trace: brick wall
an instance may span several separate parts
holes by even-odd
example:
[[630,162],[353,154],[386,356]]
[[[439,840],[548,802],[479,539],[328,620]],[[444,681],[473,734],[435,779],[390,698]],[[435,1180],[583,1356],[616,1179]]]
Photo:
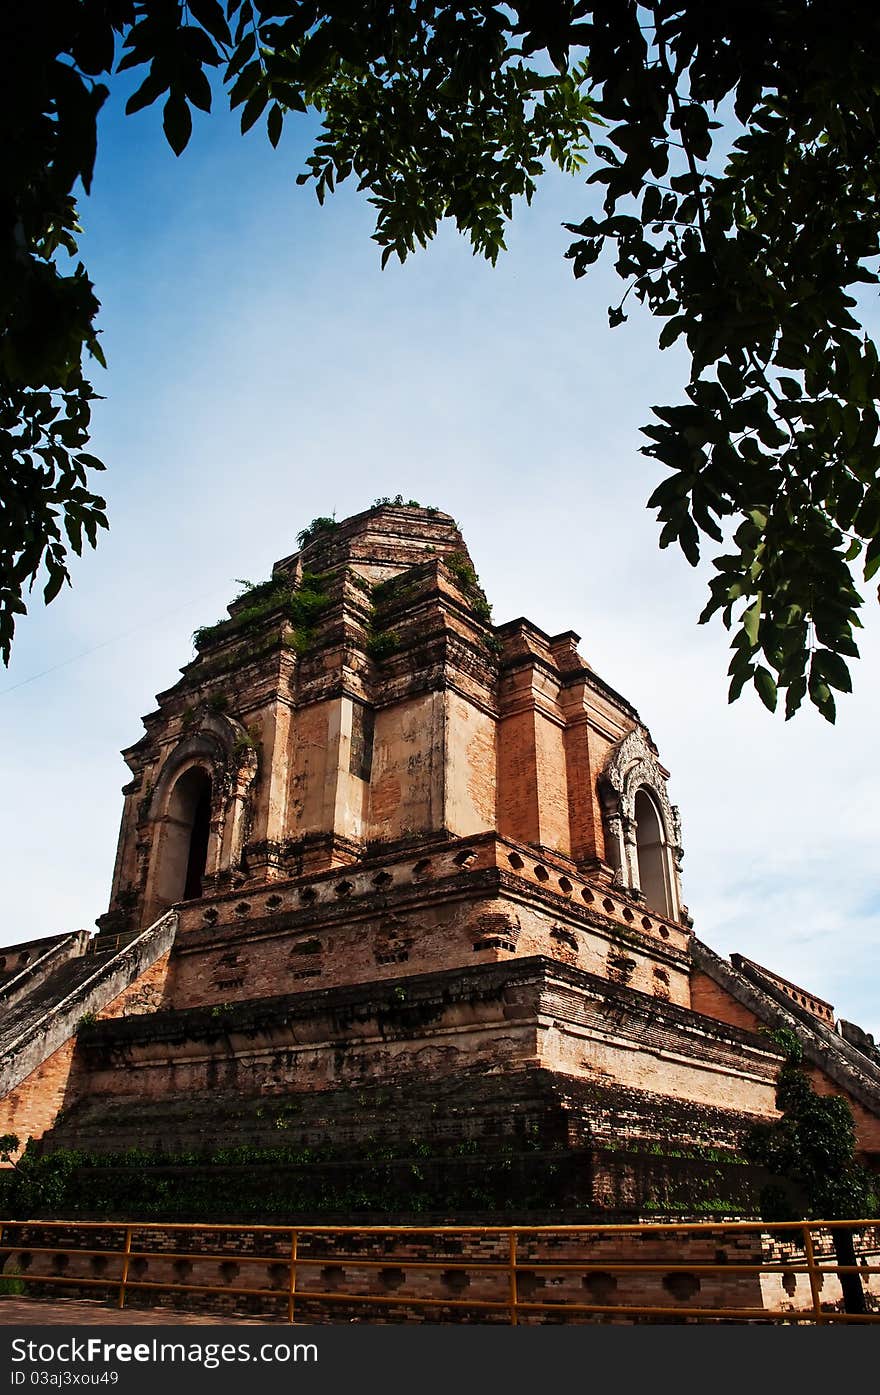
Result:
[[[769,1242],[758,1232],[726,1232],[719,1225],[697,1233],[684,1230],[640,1234],[543,1232],[517,1238],[517,1295],[522,1325],[608,1321],[604,1316],[566,1311],[567,1305],[659,1307],[674,1309],[763,1308],[760,1276],[737,1271],[733,1266],[760,1264]],[[510,1321],[509,1239],[507,1234],[413,1233],[407,1235],[298,1233],[295,1314],[299,1322],[422,1322],[506,1324]],[[256,1319],[287,1321],[289,1300],[291,1237],[289,1231],[180,1229],[160,1227],[133,1229],[127,1307],[185,1307],[192,1311],[250,1315]],[[117,1296],[121,1275],[124,1228],[96,1232],[72,1225],[50,1230],[29,1222],[12,1229],[13,1266],[32,1280],[42,1275],[93,1281],[90,1285],[30,1283],[27,1291],[39,1296]],[[159,1293],[137,1288],[138,1282],[214,1287],[219,1293]],[[656,1273],[632,1273],[634,1264],[656,1266]],[[235,1287],[264,1290],[258,1295],[234,1295]],[[57,1246],[56,1256],[37,1253],[38,1245]],[[698,1272],[705,1265],[730,1266],[715,1273]],[[348,1294],[378,1300],[370,1303],[347,1299]]]
[[164,1001],[171,956],[170,950],[161,956],[132,983],[97,1014],[99,1019],[148,1014],[158,1010]]
[[[83,1031],[76,1094],[81,1101],[102,1100],[114,1115],[125,1099],[134,1102],[133,1118],[144,1116],[148,1101],[171,1130],[172,1100],[206,1098],[231,1111],[244,1100],[271,1094],[298,1098],[332,1089],[391,1085],[402,1120],[408,1118],[408,1101],[420,1078],[458,1089],[465,1076],[491,1069],[489,1094],[509,1075],[545,1065],[571,1088],[583,1081],[601,1095],[617,1090],[632,1097],[651,1097],[647,1136],[661,1132],[677,1101],[753,1118],[771,1111],[777,1055],[754,1038],[665,1003],[547,960],[519,961],[384,983],[269,999],[221,1008],[203,1008],[95,1024]],[[592,1096],[589,1104],[573,1106],[573,1113],[591,1120],[598,1105]],[[98,1139],[110,1120],[95,1125]],[[223,1133],[223,1113],[215,1121]]]
[[[77,1037],[72,1035],[18,1085],[0,1101],[0,1133],[15,1132],[24,1144],[29,1137],[38,1139],[54,1126],[59,1111],[71,1101],[71,1081]],[[126,988],[99,1013],[100,1019],[153,1012],[161,1004],[170,955],[166,952],[136,980]]]
[[496,827],[496,720],[454,692],[447,692],[446,696],[445,730],[445,804],[443,825],[458,836],[465,836]]
[[813,1067],[806,1070],[815,1091],[821,1095],[843,1095],[847,1099],[853,1114],[856,1132],[857,1145],[860,1150],[880,1158],[880,1116],[870,1113],[858,1101],[846,1095],[837,1084],[817,1068]]
[[535,774],[536,764],[534,713],[526,709],[505,716],[499,724],[498,740],[497,793],[497,827],[501,836],[523,843],[540,843],[538,794]]
[[640,989],[647,994],[688,1006],[688,932],[597,882],[588,885],[569,862],[485,834],[408,850],[302,879],[290,879],[208,898],[183,908],[165,1005],[187,1007],[404,975],[542,954]]
[[738,1002],[707,974],[697,970],[692,973],[690,982],[691,1004],[693,1010],[729,1024],[749,1030],[759,1030],[764,1024],[757,1016],[746,1007]]
[[[765,1024],[758,1016],[736,1000],[708,975],[701,971],[695,971],[691,978],[691,1002],[695,1011],[732,1025],[750,1030],[760,1030]],[[866,1153],[880,1154],[880,1116],[869,1111],[817,1066],[808,1064],[804,1067],[816,1092],[823,1095],[837,1095],[846,1098],[852,1110],[856,1128],[857,1146]]]
[[63,1106],[69,1084],[76,1039],[72,1037],[62,1045],[0,1101],[0,1133],[11,1132],[17,1134],[23,1146],[29,1137],[39,1138],[54,1125],[58,1113]]

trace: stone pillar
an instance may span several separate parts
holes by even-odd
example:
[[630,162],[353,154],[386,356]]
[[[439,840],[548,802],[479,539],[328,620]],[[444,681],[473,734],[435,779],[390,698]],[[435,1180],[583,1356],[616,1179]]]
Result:
[[636,826],[634,821],[624,816],[621,820],[623,841],[625,853],[625,860],[622,865],[624,873],[625,883],[634,890],[641,890],[640,880]]
[[610,859],[616,871],[624,882],[628,879],[628,866],[627,853],[623,830],[623,819],[619,812],[610,814],[607,819],[610,846],[608,850]]

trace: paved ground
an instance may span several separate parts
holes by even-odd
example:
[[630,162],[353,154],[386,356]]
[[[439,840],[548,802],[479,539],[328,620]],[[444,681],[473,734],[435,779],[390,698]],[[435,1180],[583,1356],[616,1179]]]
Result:
[[0,1296],[0,1325],[132,1325],[155,1326],[188,1325],[233,1325],[258,1323],[260,1319],[177,1312],[161,1309],[118,1308],[104,1305],[94,1300],[45,1301],[14,1296]]

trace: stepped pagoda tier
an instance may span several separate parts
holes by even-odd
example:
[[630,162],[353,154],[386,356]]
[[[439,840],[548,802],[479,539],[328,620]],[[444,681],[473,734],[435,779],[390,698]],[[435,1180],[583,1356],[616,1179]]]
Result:
[[[852,1024],[836,1027],[832,1005],[745,959],[723,960],[696,938],[681,892],[682,831],[658,751],[636,709],[593,670],[572,630],[551,636],[525,617],[496,624],[456,521],[439,510],[382,504],[342,522],[317,519],[296,551],[230,604],[227,617],[195,634],[196,654],[144,721],[145,735],[123,753],[129,768],[111,899],[98,931],[16,948],[0,986],[12,1012],[0,1041],[0,1126],[42,1138],[42,1146],[116,1157],[134,1147],[153,1151],[157,1169],[185,1156],[218,1177],[218,1149],[252,1149],[258,1176],[260,1151],[283,1142],[319,1160],[292,1183],[284,1214],[345,1207],[351,1195],[370,1196],[369,1169],[420,1148],[424,1196],[395,1191],[395,1208],[460,1214],[463,1210],[698,1211],[713,1187],[728,1211],[754,1208],[755,1176],[737,1154],[745,1128],[774,1114],[780,1051],[766,1028],[797,1030],[817,1088],[845,1094],[853,1108],[863,1157],[880,1161],[880,1059],[872,1042]],[[451,1157],[460,1159],[455,1187],[435,1181]],[[218,1213],[232,1218],[234,1202],[217,1200]]]
[[[578,652],[575,633],[550,636],[524,618],[496,627],[457,525],[444,513],[384,506],[319,532],[299,553],[276,564],[270,581],[245,593],[229,607],[229,618],[196,634],[198,655],[145,721],[146,735],[124,754],[130,769],[111,907],[101,926],[110,933],[143,929],[173,905],[179,907],[179,944],[199,944],[197,969],[176,973],[178,1005],[212,1001],[215,989],[235,1001],[278,981],[291,990],[429,971],[544,953],[684,1006],[687,1002],[689,924],[679,891],[680,829],[655,747],[632,706],[596,675]],[[295,933],[308,943],[314,926],[334,926],[332,947],[324,942],[289,973],[267,959],[269,941]]]

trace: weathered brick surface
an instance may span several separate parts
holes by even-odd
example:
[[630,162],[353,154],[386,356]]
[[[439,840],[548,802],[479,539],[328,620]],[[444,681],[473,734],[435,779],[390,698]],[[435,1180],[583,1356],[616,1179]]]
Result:
[[738,1002],[727,992],[704,973],[697,971],[692,973],[690,981],[691,997],[691,1004],[694,1010],[723,1022],[749,1030],[759,1030],[763,1024],[754,1012]]
[[97,1014],[99,1019],[148,1014],[158,1010],[163,1004],[171,954],[170,949],[162,955],[134,981]]
[[[0,1098],[8,1098],[77,1033],[79,1026],[110,1005],[112,1001],[131,988],[137,1000],[155,1003],[160,999],[149,984],[144,991],[137,981],[172,944],[178,921],[172,912],[143,933],[95,952],[87,952],[65,958],[60,964],[50,959],[43,974],[36,968],[30,992],[19,996],[4,1010],[0,1027]],[[56,1094],[61,1087],[57,1066],[47,1069],[46,1088]],[[20,1097],[29,1114],[34,1114],[33,1090],[29,1089]],[[13,1121],[11,1131],[22,1134]]]
[[616,894],[592,889],[566,861],[540,856],[525,846],[505,844],[488,834],[466,841],[455,840],[366,861],[309,878],[279,881],[262,888],[207,898],[183,910],[164,1006],[181,1007],[244,999],[278,991],[316,988],[542,954],[605,976],[611,963],[620,962],[619,980],[650,995],[688,1005],[687,931]]
[[499,725],[498,744],[498,829],[501,835],[516,842],[540,844],[539,800],[535,776],[536,761],[534,721],[533,713],[527,710],[512,712],[505,715]]
[[15,1133],[23,1143],[30,1137],[37,1139],[52,1127],[66,1100],[76,1040],[72,1037],[66,1041],[0,1101],[0,1133]]
[[[856,1099],[849,1096],[848,1100],[854,1119],[858,1146],[860,1150],[876,1158],[880,1157],[880,1117],[867,1109]],[[840,1085],[814,1066],[807,1072],[817,1093],[824,1095],[838,1095],[842,1093]]]
[[[73,1034],[0,1102],[0,1133],[16,1133],[23,1142],[30,1137],[37,1139],[53,1126],[59,1112],[71,1101],[70,1080],[77,1040]],[[109,1018],[127,1015],[154,1012],[161,1002],[170,954],[166,952],[136,980],[128,986],[101,1010],[99,1016]]]
[[77,931],[69,935],[53,936],[45,939],[3,946],[0,955],[0,1009],[5,1010],[30,994],[35,984],[66,963],[82,955],[89,941],[88,931]]
[[[699,958],[678,887],[679,825],[655,746],[633,707],[589,668],[571,631],[553,636],[522,617],[494,627],[455,520],[432,510],[384,505],[325,530],[275,567],[272,583],[231,603],[229,620],[201,637],[195,658],[145,719],[145,736],[125,753],[130,769],[110,907],[99,946],[150,922],[170,902],[180,902],[174,948],[114,1002],[91,1005],[102,1017],[35,1070],[13,1105],[42,1134],[64,1107],[46,1145],[195,1147],[226,1135],[267,1146],[256,1100],[298,1106],[302,1137],[321,1137],[324,1149],[367,1147],[343,1095],[391,1088],[400,1125],[388,1145],[399,1160],[409,1138],[434,1129],[416,1101],[421,1081],[455,1094],[477,1080],[471,1115],[440,1110],[436,1129],[488,1148],[498,1121],[490,1103],[530,1075],[552,1078],[557,1101],[538,1128],[564,1127],[564,1148],[671,1148],[677,1137],[730,1154],[749,1121],[773,1116],[778,1051],[756,1034],[767,1018],[759,999],[725,990],[726,975]],[[834,1036],[821,1037],[813,1065],[824,1088],[852,1085],[862,1148],[880,1150],[880,1082],[845,1043],[837,1071]],[[643,1192],[639,1162],[604,1160],[589,1196],[632,1206]],[[652,858],[636,831],[646,795],[657,821]]]
[[[295,1318],[301,1322],[424,1322],[506,1324],[511,1320],[510,1233],[430,1232],[402,1234],[299,1230],[295,1283],[291,1285],[291,1233],[286,1230],[213,1230],[156,1226],[132,1229],[126,1305],[134,1310],[188,1309],[195,1312],[287,1321],[292,1287]],[[721,1225],[698,1232],[672,1229],[651,1233],[541,1231],[516,1237],[516,1295],[521,1325],[633,1320],[637,1317],[572,1311],[576,1307],[664,1308],[673,1322],[677,1310],[697,1309],[709,1316],[723,1309],[805,1312],[813,1306],[807,1275],[752,1274],[739,1268],[763,1264],[804,1265],[803,1247],[758,1231],[728,1231]],[[97,1231],[73,1225],[51,1229],[32,1222],[11,1227],[12,1265],[29,1278],[28,1293],[49,1298],[116,1295],[122,1279],[123,1226]],[[839,1282],[830,1274],[819,1279],[823,1311],[841,1310]],[[857,1249],[865,1263],[877,1262],[876,1235],[860,1235]],[[833,1263],[829,1237],[816,1236],[816,1255]],[[880,1288],[875,1275],[864,1284],[872,1307],[877,1305]],[[235,1293],[236,1288],[259,1290],[252,1294]],[[214,1291],[192,1292],[177,1285]]]
[[[572,1107],[588,1137],[626,1137],[624,1120],[601,1125],[602,1095],[652,1099],[651,1109],[636,1111],[642,1139],[665,1132],[664,1117],[674,1120],[673,1135],[684,1126],[666,1097],[729,1116],[728,1147],[741,1118],[758,1117],[772,1109],[773,1079],[779,1056],[759,1039],[563,965],[537,960],[408,978],[404,986],[384,983],[257,1000],[241,1005],[116,1018],[82,1029],[77,1073],[69,1088],[69,1110],[53,1141],[91,1147],[119,1147],[156,1142],[156,1122],[166,1115],[165,1147],[177,1128],[171,1099],[211,1100],[222,1140],[226,1114],[240,1101],[262,1097],[294,1101],[301,1112],[305,1096],[328,1090],[389,1086],[403,1122],[411,1118],[406,1098],[427,1077],[454,1093],[472,1073],[490,1072],[477,1089],[490,1097],[506,1074],[543,1066],[571,1092],[580,1083],[592,1091]],[[210,1125],[198,1109],[196,1132],[206,1144]],[[257,1134],[252,1117],[242,1126],[251,1140]],[[193,1139],[178,1136],[175,1146],[186,1149]],[[141,1137],[139,1119],[147,1120],[148,1138]],[[84,1134],[81,1121],[93,1119]]]
[[[698,952],[708,971],[696,969],[691,976],[691,1000],[695,1010],[713,1018],[750,1030],[784,1028],[797,1034],[805,1053],[804,1068],[818,1094],[844,1095],[853,1113],[858,1147],[866,1155],[876,1160],[880,1154],[880,1107],[873,1107],[874,1078],[880,1080],[880,1074],[829,1031],[827,1023],[807,1003],[793,1010],[799,1015],[793,1019],[786,1013],[789,983],[780,979],[783,990],[781,1015],[772,1002],[767,1003],[762,984],[744,980],[725,963],[698,945]],[[818,1019],[818,1025],[811,1030],[813,1018]]]
[[460,837],[492,829],[496,826],[497,760],[497,724],[493,717],[462,697],[458,692],[446,693],[444,742],[445,748],[444,774],[445,784],[443,825]]
[[430,830],[441,824],[443,804],[444,762],[443,742],[444,716],[442,696],[432,694],[407,701],[377,713],[374,739],[373,776],[369,805],[369,833],[371,837],[389,841]]

